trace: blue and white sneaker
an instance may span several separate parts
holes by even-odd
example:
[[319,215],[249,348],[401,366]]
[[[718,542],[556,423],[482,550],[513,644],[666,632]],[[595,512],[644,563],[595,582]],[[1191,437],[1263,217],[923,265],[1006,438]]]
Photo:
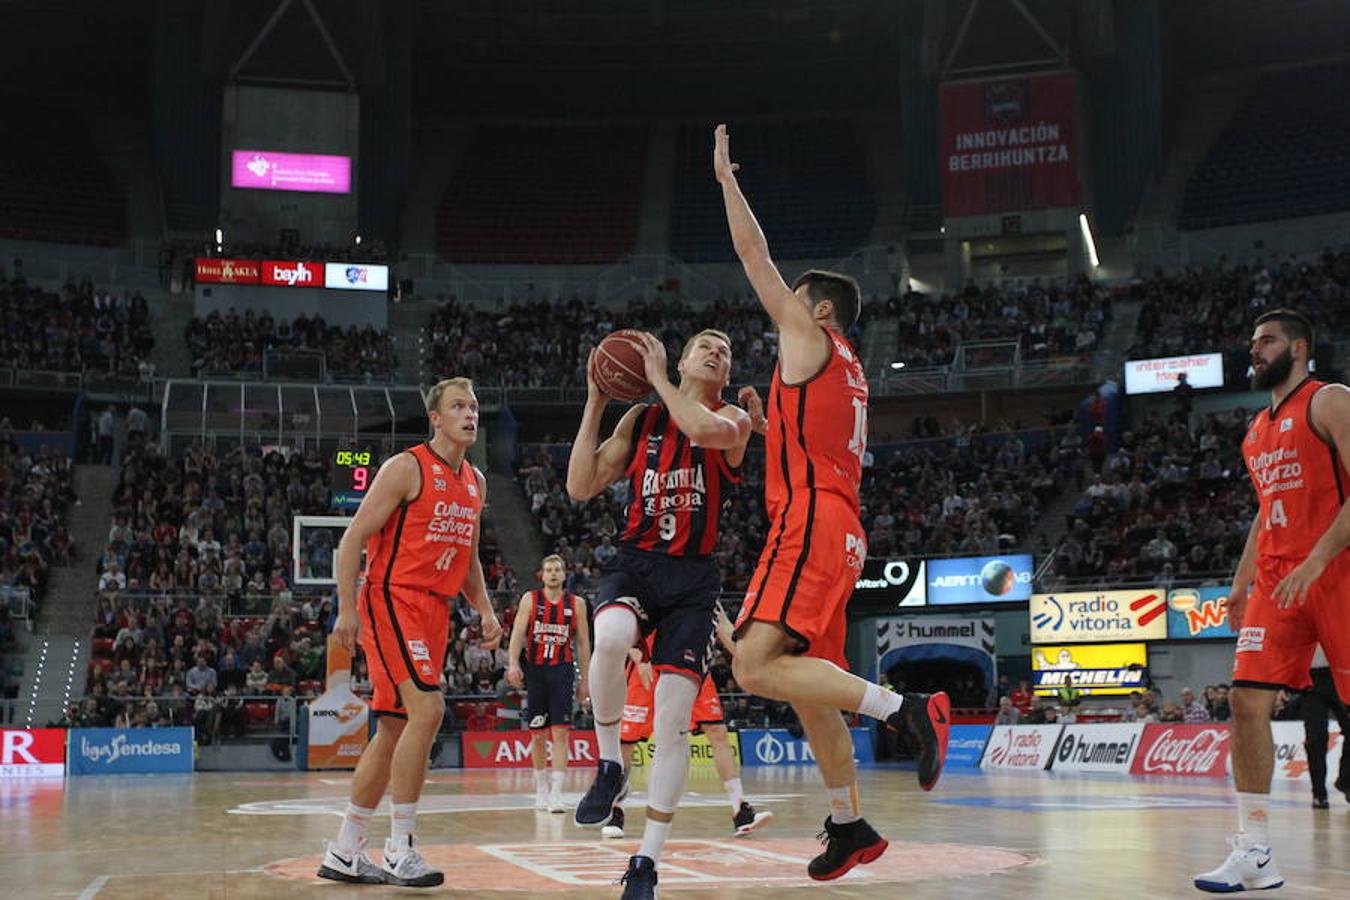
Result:
[[1194,880],[1195,887],[1202,891],[1220,893],[1274,889],[1283,886],[1284,881],[1273,858],[1272,847],[1257,844],[1244,834],[1238,834],[1227,839],[1232,851],[1225,862],[1215,870],[1197,875]]

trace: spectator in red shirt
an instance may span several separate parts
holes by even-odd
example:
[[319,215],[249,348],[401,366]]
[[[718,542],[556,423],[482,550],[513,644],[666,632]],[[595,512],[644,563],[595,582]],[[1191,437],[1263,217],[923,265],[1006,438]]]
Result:
[[1011,692],[1010,698],[1013,707],[1017,708],[1024,717],[1030,713],[1034,702],[1034,695],[1027,681],[1023,680],[1018,682],[1018,687]]
[[496,729],[497,723],[497,716],[487,714],[487,703],[477,703],[474,707],[474,713],[467,718],[466,729],[470,731],[491,731]]

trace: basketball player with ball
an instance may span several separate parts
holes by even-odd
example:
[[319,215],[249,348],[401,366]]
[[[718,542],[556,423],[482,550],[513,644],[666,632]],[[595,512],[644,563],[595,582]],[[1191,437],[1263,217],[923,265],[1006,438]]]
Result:
[[950,703],[946,694],[893,693],[848,672],[844,651],[846,631],[845,608],[866,556],[865,535],[859,519],[859,491],[866,440],[868,389],[860,359],[843,335],[856,321],[860,306],[859,286],[848,276],[817,270],[807,271],[789,289],[771,258],[767,242],[738,185],[725,125],[717,126],[714,136],[713,173],[721,186],[733,246],[760,301],[779,329],[779,353],[767,408],[765,495],[770,531],[736,623],[737,649],[732,661],[736,681],[752,694],[792,703],[810,743],[829,795],[824,851],[808,863],[808,873],[815,880],[830,880],[881,856],[889,844],[861,818],[851,736],[840,710],[857,712],[879,720],[907,737],[917,758],[920,787],[930,790],[941,775],[950,727]]
[[[337,839],[328,845],[318,876],[346,883],[431,887],[443,883],[444,874],[425,863],[414,843],[415,811],[424,785],[429,753],[444,718],[445,706],[440,680],[448,647],[451,600],[462,592],[481,615],[484,647],[493,648],[503,633],[488,595],[478,553],[480,518],[486,495],[486,479],[465,457],[478,435],[479,407],[470,379],[454,377],[432,386],[425,401],[434,434],[430,440],[395,455],[382,465],[340,541],[336,573],[339,607],[332,634],[341,646],[352,652],[359,636],[373,685],[371,708],[378,729],[356,765],[348,804]],[[365,830],[387,788],[391,789],[391,836],[385,843],[382,866],[376,866],[364,856]],[[367,565],[359,592],[357,575],[364,544]]]
[[[730,378],[732,347],[726,334],[707,329],[687,340],[678,363],[679,385],[670,382],[665,346],[649,333],[619,332],[607,337],[588,359],[588,397],[568,464],[567,490],[577,501],[594,497],[622,478],[629,482],[628,503],[617,554],[602,578],[595,601],[593,646],[589,681],[599,756],[595,780],[576,808],[575,821],[578,826],[602,828],[610,823],[616,805],[627,793],[620,738],[626,691],[625,665],[630,649],[654,632],[650,662],[661,675],[654,690],[653,738],[658,749],[649,775],[646,820],[640,847],[623,876],[624,900],[643,900],[656,897],[657,864],[685,785],[689,764],[689,725],[692,707],[711,660],[721,579],[715,558],[723,499],[740,478],[739,470],[752,429],[748,412],[720,400]],[[602,413],[611,397],[633,401],[653,390],[660,402],[631,406],[602,444],[599,433]]]

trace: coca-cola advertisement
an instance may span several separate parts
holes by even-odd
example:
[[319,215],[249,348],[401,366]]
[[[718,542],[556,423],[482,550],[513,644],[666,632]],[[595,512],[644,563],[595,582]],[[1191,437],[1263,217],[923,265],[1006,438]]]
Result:
[[1131,769],[1131,775],[1145,775],[1187,777],[1225,777],[1228,770],[1230,732],[1227,725],[1150,724],[1146,727]]

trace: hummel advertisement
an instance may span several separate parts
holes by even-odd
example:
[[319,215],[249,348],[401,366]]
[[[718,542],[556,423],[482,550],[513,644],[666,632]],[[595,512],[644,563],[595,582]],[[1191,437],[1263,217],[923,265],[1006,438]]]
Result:
[[1029,608],[1031,643],[1036,644],[1091,643],[1118,641],[1164,640],[1167,636],[1167,602],[1164,589],[1155,587],[1126,590],[1048,594],[1032,594]]
[[193,772],[194,732],[191,727],[135,728],[129,729],[107,728],[73,729],[69,731],[68,767],[71,775],[118,774],[186,773]]
[[1032,594],[1033,560],[1028,553],[1019,555],[973,557],[950,559],[931,559],[927,561],[927,602],[929,606],[938,605],[978,604],[1027,601]]
[[905,607],[920,607],[925,605],[925,564],[923,560],[911,559],[877,558],[873,557],[865,560],[850,602],[851,607],[865,606],[874,611],[885,611]]

